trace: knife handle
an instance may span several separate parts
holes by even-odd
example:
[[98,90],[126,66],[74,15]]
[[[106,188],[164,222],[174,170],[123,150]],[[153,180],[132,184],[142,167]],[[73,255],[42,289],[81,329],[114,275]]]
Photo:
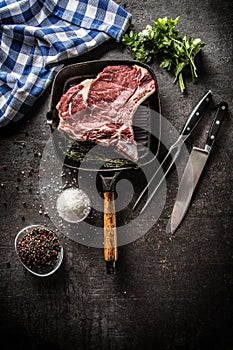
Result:
[[185,138],[187,138],[193,130],[194,130],[198,123],[204,115],[205,114],[210,103],[212,99],[212,92],[210,91],[208,91],[201,99],[196,106],[190,115],[181,132],[181,136],[185,136]]
[[220,102],[218,106],[216,114],[214,119],[209,130],[206,143],[206,147],[212,147],[223,121],[223,119],[228,108],[228,104],[225,102]]

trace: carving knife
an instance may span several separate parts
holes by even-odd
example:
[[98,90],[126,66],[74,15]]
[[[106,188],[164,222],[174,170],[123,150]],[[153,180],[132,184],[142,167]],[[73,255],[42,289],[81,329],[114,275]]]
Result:
[[191,113],[182,130],[177,140],[169,149],[167,154],[161,163],[159,167],[155,172],[137,199],[132,209],[134,211],[138,205],[141,199],[149,187],[152,183],[168,158],[170,156],[172,156],[172,160],[170,161],[169,165],[164,173],[162,178],[155,185],[155,187],[140,212],[141,213],[144,211],[155,194],[164,180],[167,174],[176,160],[180,152],[182,146],[185,141],[190,135],[204,115],[212,99],[212,92],[208,90],[200,100],[195,107]]
[[209,131],[204,149],[201,149],[194,146],[192,150],[186,166],[180,182],[176,200],[172,211],[171,220],[168,224],[167,228],[167,232],[173,234],[176,230],[180,224],[186,213],[191,201],[192,196],[207,160],[210,154],[213,145],[221,125],[225,114],[227,110],[228,106],[226,102],[221,102],[218,106],[216,114]]

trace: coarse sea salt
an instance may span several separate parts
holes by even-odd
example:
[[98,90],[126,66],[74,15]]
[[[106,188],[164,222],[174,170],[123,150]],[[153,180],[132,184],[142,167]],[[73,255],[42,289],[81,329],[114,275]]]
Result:
[[90,200],[86,193],[82,190],[78,188],[73,187],[65,190],[58,196],[57,201],[57,210],[60,217],[66,221],[72,223],[76,223],[81,221],[85,219],[88,215],[91,209],[91,205]]

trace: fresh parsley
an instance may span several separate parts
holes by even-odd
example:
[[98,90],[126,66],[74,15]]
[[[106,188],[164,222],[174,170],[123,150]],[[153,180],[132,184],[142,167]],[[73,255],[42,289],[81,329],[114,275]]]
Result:
[[205,44],[201,39],[184,36],[175,28],[179,20],[179,16],[175,19],[165,17],[163,18],[159,18],[155,20],[153,25],[147,25],[145,29],[138,33],[131,30],[129,34],[125,34],[122,39],[122,43],[127,46],[130,47],[133,58],[144,63],[148,63],[152,61],[155,56],[161,57],[160,67],[161,67],[173,72],[175,76],[174,83],[179,80],[179,85],[182,92],[185,90],[185,85],[183,77],[183,70],[186,66],[190,68],[193,84],[197,77],[197,68],[195,64],[195,57],[197,54]]

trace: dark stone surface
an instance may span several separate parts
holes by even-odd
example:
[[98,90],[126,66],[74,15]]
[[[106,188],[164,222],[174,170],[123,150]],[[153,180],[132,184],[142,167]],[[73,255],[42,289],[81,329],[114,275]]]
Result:
[[[62,235],[65,251],[65,257],[61,268],[52,276],[42,279],[33,276],[20,265],[14,250],[14,239],[17,232],[26,225],[38,223],[50,223],[50,219],[39,212],[43,205],[40,194],[38,177],[41,158],[37,154],[42,153],[51,133],[45,121],[50,97],[50,88],[46,91],[28,115],[12,130],[4,131],[0,144],[0,175],[1,181],[0,200],[0,300],[1,314],[0,325],[2,349],[54,349],[79,350],[109,349],[113,350],[130,349],[140,350],[145,349],[184,349],[197,350],[202,349],[233,350],[233,252],[232,133],[233,93],[232,89],[233,71],[232,53],[233,45],[233,9],[231,0],[133,1],[118,1],[132,14],[135,29],[140,30],[155,18],[163,16],[180,17],[179,29],[189,35],[200,37],[207,43],[199,59],[199,80],[194,86],[187,78],[187,94],[182,96],[178,86],[172,84],[172,77],[165,71],[159,68],[156,61],[152,66],[157,74],[163,114],[179,132],[192,108],[206,90],[212,89],[214,100],[212,110],[199,125],[187,145],[189,151],[193,145],[202,146],[217,103],[224,99],[229,105],[229,110],[186,217],[173,239],[166,234],[166,227],[175,200],[177,185],[176,172],[172,171],[167,179],[167,195],[165,205],[158,220],[146,234],[132,243],[119,248],[118,274],[114,276],[106,275],[102,249],[86,247]],[[107,58],[130,58],[129,52],[118,44],[109,43],[87,55],[82,57],[78,61]],[[138,228],[143,230],[143,221]],[[32,168],[32,174],[27,173]]]

